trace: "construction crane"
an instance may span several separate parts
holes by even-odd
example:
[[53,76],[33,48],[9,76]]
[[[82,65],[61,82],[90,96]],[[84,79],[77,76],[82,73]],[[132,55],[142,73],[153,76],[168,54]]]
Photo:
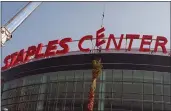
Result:
[[12,33],[26,20],[31,14],[42,2],[30,2],[24,6],[16,15],[12,18],[3,26],[2,26],[0,30],[1,30],[0,33],[1,33],[0,37],[1,47],[5,45],[5,43],[11,39],[12,37]]

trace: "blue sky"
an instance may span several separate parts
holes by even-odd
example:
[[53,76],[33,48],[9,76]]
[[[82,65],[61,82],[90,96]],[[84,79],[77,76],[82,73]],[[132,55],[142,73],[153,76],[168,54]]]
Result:
[[[28,46],[32,45],[36,45],[41,42],[46,44],[51,40],[60,39],[66,37],[71,37],[74,39],[79,39],[83,36],[89,34],[95,35],[96,30],[100,28],[102,16],[103,9],[105,3],[105,11],[104,26],[106,29],[105,33],[106,35],[110,34],[114,34],[118,36],[121,34],[133,33],[134,34],[150,34],[155,36],[160,35],[164,36],[168,38],[169,42],[167,47],[170,48],[170,6],[169,2],[44,2],[39,8],[34,11],[31,15],[13,34],[12,40],[8,42],[2,51],[2,58],[10,54],[23,48],[27,49]],[[2,16],[1,20],[3,25],[19,11],[27,2],[2,2],[1,5],[2,12]],[[72,50],[77,50],[76,44],[71,44]],[[135,42],[135,46],[139,46],[139,42]],[[86,43],[83,45],[89,46],[90,43]]]

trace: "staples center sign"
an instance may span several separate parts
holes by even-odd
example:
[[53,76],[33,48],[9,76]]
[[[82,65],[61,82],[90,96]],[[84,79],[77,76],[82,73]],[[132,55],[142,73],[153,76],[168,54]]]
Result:
[[[26,50],[23,49],[19,51],[5,57],[4,62],[5,65],[2,68],[2,70],[9,69],[7,68],[12,67],[18,65],[18,64],[27,62],[34,56],[35,59],[38,59],[51,56],[58,55],[62,55],[67,53],[71,50],[70,49],[67,43],[74,41],[71,39],[73,38],[65,38],[61,40],[55,40],[49,41],[47,46],[45,52],[42,51],[42,49],[44,45],[41,43],[36,46],[31,46]],[[129,39],[129,44],[127,50],[130,51],[132,47],[132,44],[135,39],[139,39],[141,38],[141,43],[139,49],[140,52],[150,52],[150,48],[146,48],[143,46],[150,46],[152,42],[152,35],[142,35],[140,38],[140,35],[138,34],[125,34],[127,35],[121,34],[118,44],[116,41],[116,36],[115,38],[114,34],[110,34],[107,40],[103,38],[105,37],[104,33],[105,29],[104,27],[96,31],[96,39],[95,37],[96,46],[99,47],[105,44],[106,42],[106,50],[109,50],[110,45],[113,44],[115,48],[115,50],[119,50],[121,49],[121,45],[124,38]],[[166,45],[168,41],[166,37],[161,36],[157,36],[155,43],[154,50],[154,52],[157,52],[159,47],[161,48],[163,53],[167,53],[166,46]],[[90,35],[86,35],[79,40],[78,45],[79,50],[83,52],[89,52],[90,50],[90,48],[84,47],[81,45],[87,40],[92,40],[94,36]],[[57,46],[55,45],[59,44],[62,49],[63,50],[59,50]]]

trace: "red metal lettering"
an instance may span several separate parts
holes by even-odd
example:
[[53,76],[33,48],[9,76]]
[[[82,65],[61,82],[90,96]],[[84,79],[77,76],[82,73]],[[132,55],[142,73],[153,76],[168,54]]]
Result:
[[24,62],[25,62],[29,61],[30,57],[35,55],[36,51],[36,46],[30,46],[27,51],[27,52]]
[[133,38],[134,39],[139,39],[139,36],[141,35],[135,34],[126,34],[126,38],[129,39],[130,39],[130,44],[129,42],[128,51],[130,51],[132,47]]
[[[152,41],[152,35],[143,35],[140,47],[139,51],[142,52],[149,52],[150,51],[150,47],[149,48],[145,48],[142,46],[146,45],[149,45],[150,46]],[[147,39],[148,41],[146,41]],[[149,40],[150,40],[151,41],[149,41]]]
[[91,35],[87,35],[83,37],[82,37],[79,42],[78,45],[80,51],[85,52],[89,52],[91,50],[88,48],[82,48],[82,45],[85,40],[90,40],[94,37]]
[[106,50],[109,50],[111,40],[113,40],[114,45],[116,50],[120,50],[122,41],[124,36],[124,34],[121,35],[118,45],[116,42],[116,40],[113,34],[110,34],[108,40],[106,48]]
[[39,43],[36,51],[35,56],[36,59],[43,58],[45,54],[44,53],[40,53],[42,52],[43,44],[41,42],[40,45]]
[[45,54],[46,57],[55,55],[56,54],[56,50],[57,48],[56,44],[60,43],[59,42],[58,40],[52,40],[54,41],[49,41]]
[[65,38],[61,40],[59,44],[63,49],[64,50],[58,50],[57,49],[56,54],[65,54],[69,52],[69,48],[68,44],[65,43],[70,42],[72,42],[72,38]]
[[100,40],[103,39],[105,36],[103,32],[105,31],[104,27],[103,27],[97,31],[96,34],[96,46],[98,47],[105,43],[107,41],[105,40]]
[[156,43],[155,45],[154,52],[157,52],[159,45],[162,49],[162,52],[165,53],[167,53],[166,46],[167,42],[168,42],[167,38],[161,36],[157,36]]
[[13,65],[16,65],[20,63],[23,63],[25,59],[26,55],[24,49],[20,50],[20,51],[18,55],[16,60]]
[[17,59],[17,57],[19,53],[18,52],[14,52],[16,53],[11,54],[11,60],[10,67],[14,66]]
[[11,60],[11,55],[9,55],[5,57],[4,62],[5,66],[2,67],[1,70],[4,70],[10,67],[10,61],[8,60]]

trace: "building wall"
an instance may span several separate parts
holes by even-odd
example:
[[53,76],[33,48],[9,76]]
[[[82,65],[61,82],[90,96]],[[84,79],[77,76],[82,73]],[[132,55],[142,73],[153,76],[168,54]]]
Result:
[[[78,70],[58,71],[46,73],[42,73],[35,75],[23,77],[9,81],[5,83],[2,95],[2,107],[5,107],[9,109],[9,111],[61,111],[86,111],[88,98],[88,94],[91,82],[92,74],[90,69],[85,70]],[[136,111],[171,111],[171,72],[163,72],[140,70],[114,69],[103,69],[103,72],[97,81],[97,86],[95,96],[95,111],[129,111],[129,110]]]

